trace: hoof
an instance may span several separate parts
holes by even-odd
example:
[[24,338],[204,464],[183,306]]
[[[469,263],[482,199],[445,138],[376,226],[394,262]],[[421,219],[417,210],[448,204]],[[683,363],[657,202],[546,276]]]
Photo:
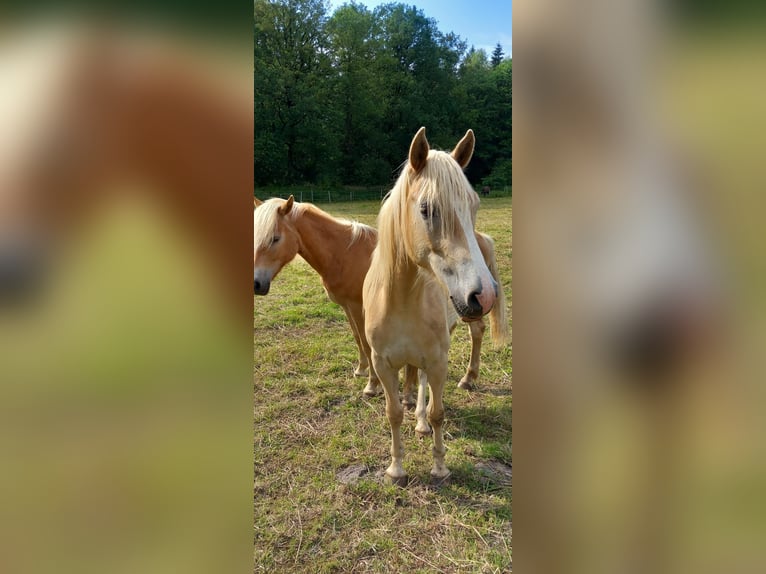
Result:
[[418,438],[422,440],[426,437],[430,436],[432,433],[432,429],[428,426],[425,430],[417,428],[416,427],[415,432]]
[[373,386],[368,383],[368,384],[363,391],[363,394],[368,397],[374,397],[383,394],[382,386]]
[[354,370],[354,376],[356,377],[365,378],[369,376],[369,370],[367,369],[362,369],[358,367]]
[[467,391],[471,391],[475,390],[475,386],[470,382],[467,380],[462,380],[458,383],[458,387],[462,389]]
[[432,473],[430,476],[430,482],[433,487],[441,487],[449,485],[451,481],[451,472],[443,476],[437,476]]
[[393,477],[386,473],[384,475],[384,483],[390,485],[395,485],[403,488],[408,485],[408,477],[406,474],[402,476],[397,477]]

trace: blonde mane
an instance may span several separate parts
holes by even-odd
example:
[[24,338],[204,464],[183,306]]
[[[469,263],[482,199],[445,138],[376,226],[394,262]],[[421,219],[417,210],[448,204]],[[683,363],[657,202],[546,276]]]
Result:
[[[276,229],[278,218],[278,209],[284,204],[283,200],[277,198],[273,198],[265,201],[254,210],[254,216],[253,220],[254,230],[254,249],[260,249],[268,247],[272,242]],[[291,215],[297,209],[299,209],[300,204],[295,203],[291,211]]]
[[[277,210],[284,204],[284,200],[273,198],[265,201],[254,210],[254,249],[266,248],[270,245],[276,232],[277,223],[279,215]],[[307,213],[312,213],[341,225],[350,227],[351,236],[349,246],[353,245],[361,237],[377,233],[374,228],[360,223],[342,218],[335,218],[312,204],[295,202],[287,217],[288,221],[293,222],[301,216]]]
[[479,200],[461,168],[448,152],[431,149],[425,166],[418,174],[414,174],[407,163],[382,206],[378,216],[378,243],[375,251],[376,265],[372,265],[368,274],[373,282],[380,287],[388,287],[395,272],[403,267],[411,257],[412,249],[412,237],[408,212],[408,198],[413,193],[419,193],[419,203],[426,203],[431,211],[439,214],[440,231],[446,235],[452,234],[459,219],[464,216],[471,216],[470,212]]

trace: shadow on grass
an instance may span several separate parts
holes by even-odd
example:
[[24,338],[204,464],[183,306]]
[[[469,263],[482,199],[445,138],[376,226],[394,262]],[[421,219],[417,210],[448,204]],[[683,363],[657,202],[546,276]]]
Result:
[[481,390],[476,393],[479,394],[485,394],[498,397],[507,397],[510,399],[512,396],[512,388],[491,388],[487,390]]
[[[389,461],[387,455],[373,456],[367,460],[356,459],[333,469],[336,481],[346,483],[350,492],[363,499],[372,496],[375,500],[391,502],[393,492],[405,497],[431,496],[469,512],[480,512],[504,521],[511,521],[511,427],[512,409],[509,391],[500,393],[502,400],[495,400],[495,404],[447,406],[446,442],[449,450],[447,464],[452,474],[448,482],[442,485],[432,485],[430,474],[432,437],[418,443],[411,434],[414,423],[414,413],[406,414],[403,429],[403,437],[407,451],[405,467],[409,474],[409,482],[402,495],[399,489],[383,483],[383,471]],[[387,448],[390,437],[384,416],[381,411],[379,433]],[[331,408],[350,408],[356,402],[351,399]],[[365,399],[358,397],[358,401],[370,401],[374,404],[383,398]],[[413,456],[420,460],[413,464]],[[343,478],[350,473],[350,479]]]
[[491,476],[483,473],[473,464],[469,462],[450,464],[451,475],[446,483],[434,484],[427,469],[409,475],[406,488],[385,483],[382,468],[373,468],[362,465],[355,465],[340,470],[335,476],[355,471],[358,475],[344,485],[348,493],[370,504],[394,506],[411,506],[414,500],[426,497],[430,500],[434,498],[463,509],[480,512],[491,515],[503,520],[511,521],[511,485],[507,483],[499,483]]
[[449,432],[452,438],[453,448],[457,447],[456,443],[465,442],[458,448],[465,448],[465,452],[458,455],[462,460],[451,462],[452,479],[448,488],[463,488],[476,493],[493,493],[510,501],[511,493],[511,471],[512,407],[510,401],[498,405],[466,406],[448,408]]
[[450,424],[450,433],[455,438],[467,438],[482,442],[487,441],[504,441],[511,445],[512,404],[503,402],[503,404],[475,406],[447,406],[447,418]]

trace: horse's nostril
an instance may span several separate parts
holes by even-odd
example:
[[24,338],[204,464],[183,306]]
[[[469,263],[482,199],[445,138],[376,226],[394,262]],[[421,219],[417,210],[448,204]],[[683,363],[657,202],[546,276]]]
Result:
[[478,299],[480,292],[474,291],[468,296],[467,301],[468,306],[472,313],[477,313],[481,314],[483,309],[481,304]]
[[17,252],[4,253],[0,260],[0,298],[3,302],[19,302],[37,291],[42,278],[42,263],[36,259]]
[[619,359],[623,367],[633,374],[642,375],[657,375],[672,367],[677,353],[677,342],[671,330],[658,318],[651,318],[634,327],[619,341],[617,350]]
[[259,280],[255,279],[254,282],[254,293],[257,295],[265,295],[269,293],[270,287],[270,281]]
[[672,375],[697,353],[704,352],[705,342],[705,333],[710,327],[709,316],[688,303],[676,301],[672,306],[668,304],[654,306],[633,322],[629,328],[615,338],[614,355],[625,373],[643,380],[658,380],[667,375]]

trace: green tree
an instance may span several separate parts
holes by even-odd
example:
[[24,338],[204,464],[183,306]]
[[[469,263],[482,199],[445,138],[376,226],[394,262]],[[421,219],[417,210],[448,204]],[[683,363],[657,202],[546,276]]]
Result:
[[503,60],[504,56],[502,45],[498,42],[493,50],[491,60],[491,64],[493,68],[497,67]]
[[[485,110],[488,133],[487,162],[490,172],[503,180],[502,185],[510,185],[510,161],[512,157],[512,60],[506,59],[491,70],[493,94]],[[497,180],[495,185],[501,182]]]
[[443,146],[454,145],[455,139],[454,119],[457,113],[451,95],[457,79],[457,66],[466,46],[464,41],[454,34],[443,34],[439,31],[435,20],[426,17],[421,9],[401,4],[389,4],[378,7],[374,12],[380,22],[383,53],[381,57],[381,76],[384,80],[384,93],[382,103],[386,111],[383,129],[388,135],[389,142],[383,152],[389,166],[398,166],[403,159],[402,150],[406,150],[415,131],[422,125],[428,126],[430,142]]
[[329,171],[328,165],[336,161],[332,117],[325,105],[329,99],[329,81],[332,71],[325,32],[326,10],[323,0],[254,0],[254,53],[255,175],[257,183],[294,183],[305,180],[316,181]]
[[[452,97],[458,102],[460,120],[464,127],[470,127],[474,129],[477,139],[477,146],[473,158],[466,171],[469,180],[474,183],[480,183],[493,172],[499,162],[511,158],[511,109],[512,105],[511,82],[511,60],[504,60],[497,66],[493,68],[484,50],[476,50],[472,46],[459,66],[459,80]],[[503,167],[503,173],[507,174],[508,170]]]
[[511,59],[504,59],[500,43],[489,58],[485,50],[467,49],[466,42],[455,34],[440,31],[435,20],[416,7],[398,3],[383,4],[372,11],[352,0],[328,15],[328,3],[321,0],[254,0],[255,151],[254,156],[256,185],[315,183],[320,184],[389,185],[404,157],[413,134],[422,125],[427,126],[430,143],[448,150],[470,126],[477,133],[477,150],[466,174],[474,184],[489,177],[493,183],[510,179],[511,145]]
[[365,6],[353,2],[337,9],[326,25],[335,75],[333,96],[334,106],[338,109],[341,132],[340,141],[340,175],[344,184],[374,184],[385,180],[389,168],[379,155],[379,150],[385,143],[382,127],[384,109],[380,101],[383,88],[380,63],[381,47],[379,26],[373,15]]
[[470,181],[477,181],[489,172],[488,157],[486,153],[487,145],[487,120],[485,111],[493,97],[493,85],[490,73],[490,66],[486,52],[482,49],[477,50],[472,46],[463,59],[458,69],[458,78],[452,94],[452,98],[458,111],[455,121],[455,129],[464,131],[468,128],[472,128],[476,134],[477,140],[477,146],[472,160],[467,169],[466,173]]

